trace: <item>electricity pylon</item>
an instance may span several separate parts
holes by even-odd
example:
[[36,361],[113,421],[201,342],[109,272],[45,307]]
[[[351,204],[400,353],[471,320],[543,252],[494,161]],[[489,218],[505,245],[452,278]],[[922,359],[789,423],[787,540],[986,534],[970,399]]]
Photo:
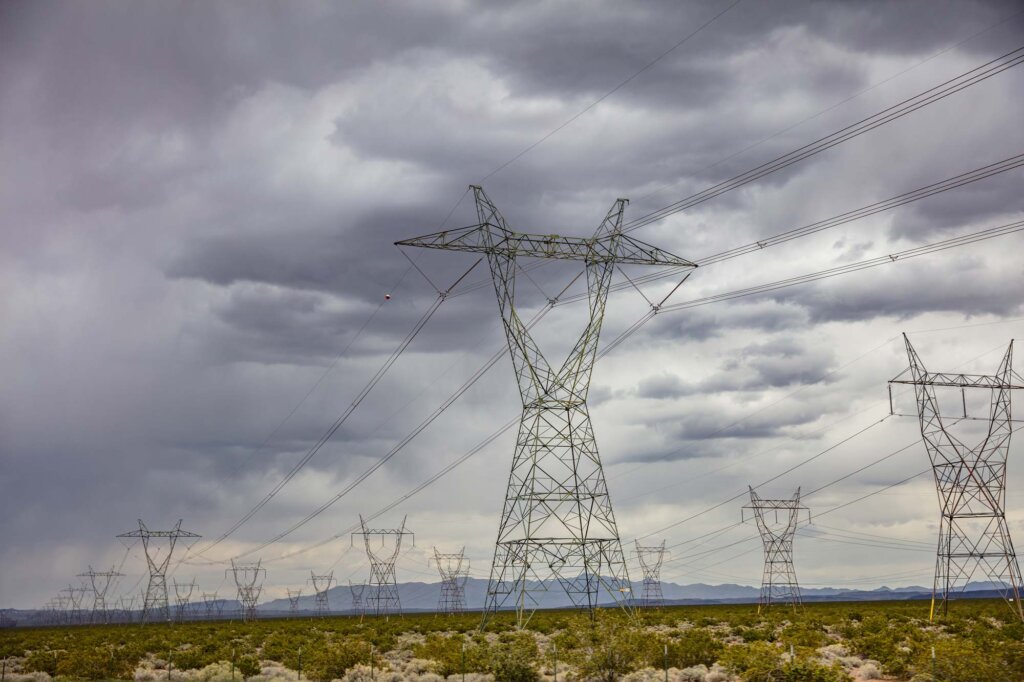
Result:
[[439,572],[441,579],[441,592],[438,605],[438,612],[450,615],[462,614],[466,608],[464,587],[470,570],[470,561],[464,557],[465,547],[456,553],[440,553],[435,546],[433,560]]
[[302,590],[301,588],[294,590],[286,587],[287,596],[289,603],[289,612],[292,617],[297,616],[298,612],[299,601],[302,594]]
[[363,597],[366,585],[362,583],[358,584],[354,584],[349,580],[349,585],[352,602],[352,609],[354,613],[358,613],[362,617],[364,613],[364,606]]
[[[595,609],[601,586],[623,608],[630,609],[630,580],[586,401],[613,270],[620,264],[696,267],[693,263],[622,234],[622,221],[627,199],[617,199],[591,239],[513,232],[480,187],[473,186],[479,224],[402,241],[397,245],[482,253],[487,259],[522,401],[523,409],[490,576],[484,620],[513,599],[519,625],[525,625],[538,605],[539,596],[553,580],[559,583],[577,608]],[[514,306],[517,261],[521,256],[584,262],[589,296],[589,320],[561,368],[549,365]]]
[[233,576],[238,593],[238,599],[240,603],[242,621],[247,622],[255,620],[257,616],[257,602],[262,589],[262,583],[266,576],[266,569],[261,568],[261,560],[248,564],[236,563],[232,558],[230,570]]
[[[921,432],[932,467],[940,505],[940,527],[930,617],[934,619],[937,597],[942,614],[947,614],[949,600],[968,585],[977,569],[981,566],[990,581],[996,584],[1017,618],[1024,621],[1021,602],[1022,578],[1005,517],[1006,475],[1012,424],[1010,390],[1024,388],[1024,383],[1012,369],[1012,339],[995,375],[972,375],[928,372],[904,333],[909,363],[910,379],[901,379],[907,370],[889,382],[914,386]],[[966,389],[988,389],[991,397],[987,431],[979,443],[971,448],[951,433],[951,427],[941,417],[936,387],[959,388],[965,416],[953,422],[976,419],[967,415]]]
[[[352,534],[353,540],[356,535],[362,536],[370,566],[370,577],[367,584],[368,593],[364,601],[376,616],[402,615],[401,607],[397,585],[395,566],[405,535],[413,536],[413,532],[405,530],[406,516],[398,529],[368,529],[360,514],[361,530]],[[381,551],[374,551],[370,539],[378,537],[381,541]],[[391,547],[386,546],[386,539],[390,539]]]
[[[166,573],[177,542],[181,538],[201,538],[198,534],[181,530],[181,518],[172,530],[164,531],[150,531],[139,518],[139,529],[120,534],[116,537],[130,537],[141,538],[149,570],[149,576],[142,610],[141,621],[146,622],[156,615],[159,620],[170,621],[170,614]],[[151,545],[152,538],[168,538],[168,551],[162,558],[158,558],[157,548]]]
[[311,576],[309,580],[313,587],[315,592],[315,610],[318,617],[325,617],[330,613],[328,593],[334,581],[333,571],[325,575],[316,575],[311,570]]
[[660,571],[667,552],[664,540],[660,545],[648,546],[640,546],[639,541],[635,541],[635,552],[643,574],[643,591],[640,604],[646,608],[659,607],[664,604],[664,600],[660,578]]
[[83,586],[74,586],[70,585],[62,591],[67,594],[67,623],[74,624],[82,623],[84,620],[81,607],[84,596],[89,589]]
[[175,618],[176,622],[181,623],[186,619],[188,608],[192,594],[196,587],[195,578],[189,583],[180,583],[173,580],[173,585],[175,593]]
[[202,598],[204,606],[204,616],[206,620],[211,620],[215,618],[219,619],[221,617],[223,608],[223,601],[218,599],[218,591],[210,593],[202,592]]
[[100,572],[95,571],[90,565],[88,571],[76,577],[89,578],[93,596],[93,604],[90,619],[90,623],[108,623],[108,617],[106,597],[112,581],[116,577],[121,577],[125,575],[117,571],[112,566],[110,571]]
[[790,499],[764,499],[759,497],[749,485],[751,503],[742,509],[752,509],[764,547],[764,568],[759,600],[758,613],[777,602],[788,602],[795,608],[803,605],[793,562],[793,542],[799,519],[799,512],[808,509],[800,505],[800,487],[797,488],[795,496]]
[[136,598],[135,594],[130,596],[122,596],[118,598],[117,604],[118,604],[117,608],[119,615],[119,621],[126,623],[131,623],[133,619],[134,606]]

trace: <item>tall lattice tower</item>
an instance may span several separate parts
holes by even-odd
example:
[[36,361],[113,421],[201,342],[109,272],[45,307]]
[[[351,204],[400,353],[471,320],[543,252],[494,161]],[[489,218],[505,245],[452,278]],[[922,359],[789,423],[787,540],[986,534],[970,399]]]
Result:
[[435,546],[433,560],[439,572],[441,579],[441,591],[438,606],[438,612],[450,615],[462,614],[466,610],[465,595],[465,585],[470,569],[470,561],[464,557],[465,550],[464,546],[458,553],[440,553]]
[[107,594],[114,578],[124,576],[124,574],[117,571],[112,566],[110,571],[97,572],[89,565],[89,570],[77,577],[89,578],[89,582],[93,593],[93,604],[90,619],[90,623],[107,623],[109,617],[107,601]]
[[[921,432],[931,463],[940,505],[940,528],[930,618],[934,618],[937,604],[943,614],[947,613],[949,600],[966,587],[980,566],[990,582],[997,586],[1018,619],[1024,620],[1021,602],[1022,578],[1005,517],[1006,475],[1012,425],[1011,390],[1024,388],[1024,382],[1012,369],[1012,339],[995,375],[974,375],[928,372],[904,333],[910,367],[889,383],[914,386]],[[991,411],[982,420],[989,424],[980,441],[971,448],[954,435],[940,413],[937,388],[959,388],[964,411],[963,418],[954,418],[954,422],[976,420],[967,414],[966,389],[989,390]],[[910,378],[901,378],[909,371]]]
[[635,553],[643,574],[643,590],[640,604],[645,608],[658,607],[664,605],[664,600],[660,578],[660,571],[667,554],[664,540],[660,545],[648,546],[641,546],[639,541],[635,541]]
[[299,601],[302,595],[302,588],[296,589],[286,588],[287,597],[289,604],[289,614],[294,617],[298,614]]
[[[364,521],[360,515],[361,530],[352,534],[353,538],[357,535],[362,536],[370,566],[370,578],[367,584],[368,592],[363,603],[377,616],[401,615],[401,605],[397,585],[395,565],[405,536],[413,536],[412,532],[405,529],[406,518],[398,529],[375,529],[367,528]],[[380,550],[374,550],[373,541],[376,537],[380,539],[381,546]]]
[[187,619],[189,607],[192,595],[196,587],[195,577],[190,583],[180,583],[177,581],[173,581],[173,585],[175,594],[175,618],[176,622],[180,623]]
[[[198,534],[181,530],[181,518],[173,529],[166,531],[150,531],[141,520],[138,519],[139,529],[118,535],[119,538],[141,538],[149,570],[149,578],[146,589],[141,619],[143,623],[152,620],[170,621],[170,614],[166,573],[177,542],[182,538],[201,538]],[[154,538],[168,539],[168,548],[166,553],[161,557],[156,546],[152,542]]]
[[223,601],[218,598],[218,592],[216,591],[211,593],[203,592],[202,597],[204,608],[204,617],[208,620],[218,619],[221,617],[223,608]]
[[257,616],[257,602],[262,590],[262,583],[266,576],[266,569],[261,568],[261,560],[247,564],[237,563],[232,559],[231,572],[235,582],[238,593],[238,599],[240,603],[242,621],[249,622],[255,620]]
[[[628,609],[631,601],[628,572],[586,401],[613,270],[618,264],[661,265],[693,268],[695,264],[622,234],[622,221],[627,200],[617,200],[591,239],[513,232],[480,187],[473,186],[479,224],[398,242],[398,245],[480,253],[487,257],[522,402],[523,410],[492,566],[484,618],[513,601],[520,626],[525,624],[539,603],[539,596],[556,580],[577,607],[594,610],[602,587],[613,601]],[[521,256],[584,262],[589,298],[589,320],[561,367],[549,365],[515,308],[515,285],[518,261]]]
[[764,566],[758,613],[778,602],[787,602],[795,608],[802,605],[802,601],[793,561],[793,542],[801,511],[808,509],[800,505],[800,487],[792,499],[763,499],[750,487],[750,503],[743,510],[752,510],[764,547]]
[[349,581],[349,586],[352,602],[352,609],[354,614],[359,614],[361,618],[364,613],[364,603],[363,598],[366,586],[364,583],[356,584]]
[[329,600],[329,591],[334,581],[333,571],[325,575],[316,575],[311,570],[311,576],[309,580],[313,587],[315,594],[315,603],[316,615],[319,617],[324,617],[328,615],[330,611]]
[[88,590],[85,586],[70,586],[61,591],[66,593],[67,597],[67,622],[70,624],[76,624],[84,622],[81,605],[85,594]]

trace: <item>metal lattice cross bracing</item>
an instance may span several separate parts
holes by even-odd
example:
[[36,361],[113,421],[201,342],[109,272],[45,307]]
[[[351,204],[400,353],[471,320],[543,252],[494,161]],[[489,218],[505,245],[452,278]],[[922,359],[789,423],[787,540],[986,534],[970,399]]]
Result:
[[365,584],[355,584],[349,581],[349,587],[351,596],[353,613],[358,614],[361,618],[364,613],[364,608],[363,597],[366,586]]
[[324,617],[328,615],[330,611],[328,594],[334,581],[333,570],[325,575],[317,575],[311,571],[311,576],[309,580],[313,587],[315,594],[315,606],[317,616]]
[[465,595],[465,585],[470,569],[470,562],[464,555],[465,550],[464,546],[458,553],[440,553],[435,546],[433,560],[439,572],[441,579],[441,592],[438,605],[438,612],[450,615],[462,614],[466,610]]
[[[617,264],[657,265],[695,267],[693,263],[621,234],[626,199],[616,201],[591,239],[513,232],[480,187],[473,187],[479,224],[403,241],[397,245],[480,253],[486,255],[522,401],[523,409],[493,560],[484,617],[514,604],[519,625],[526,624],[550,584],[559,584],[577,608],[595,609],[602,589],[614,603],[628,609],[632,601],[630,581],[586,401],[612,274]],[[585,268],[589,297],[588,322],[561,367],[550,366],[515,308],[515,283],[519,257],[581,261]]]
[[232,559],[230,568],[236,587],[241,610],[241,617],[244,622],[249,622],[255,620],[257,616],[257,603],[262,590],[262,585],[266,575],[266,569],[261,568],[261,560],[250,564],[237,563]]
[[[1011,390],[1024,388],[1012,370],[1012,340],[995,375],[971,375],[928,372],[904,333],[910,377],[902,378],[906,371],[889,383],[913,386],[917,403],[921,434],[931,462],[940,505],[940,525],[931,613],[933,618],[937,607],[943,614],[947,613],[950,599],[968,586],[979,567],[1001,593],[1018,619],[1024,620],[1021,602],[1022,580],[1005,515],[1006,475],[1012,425]],[[952,424],[947,424],[940,413],[937,387],[961,389],[986,389],[991,395],[988,428],[979,442],[971,448],[952,433]]]
[[89,565],[89,570],[77,576],[89,579],[93,595],[93,604],[90,619],[90,623],[109,623],[109,616],[106,598],[113,579],[125,576],[112,567],[109,571],[97,572]]
[[[149,570],[149,578],[145,594],[141,619],[143,623],[151,620],[170,621],[170,613],[166,573],[178,540],[182,538],[198,538],[202,536],[181,529],[182,520],[180,519],[172,530],[164,531],[150,531],[139,518],[139,529],[118,535],[119,538],[141,538]],[[167,553],[161,557],[152,542],[153,538],[166,538],[168,542]]]
[[788,603],[795,608],[803,604],[794,566],[793,543],[799,520],[799,512],[808,509],[800,505],[800,487],[792,499],[764,499],[759,497],[752,487],[748,486],[751,502],[742,509],[753,511],[764,549],[764,568],[758,608],[759,613],[777,603]]
[[635,541],[635,554],[643,574],[643,591],[639,604],[647,608],[663,606],[664,600],[660,578],[660,570],[667,554],[664,540],[660,545],[648,546],[641,546],[639,541]]
[[286,588],[286,593],[289,604],[289,614],[293,616],[298,614],[299,601],[302,595],[302,589],[296,589]]
[[[405,535],[413,536],[412,532],[405,529],[406,518],[398,529],[369,529],[360,515],[361,530],[353,533],[353,539],[357,534],[363,537],[365,549],[370,563],[370,577],[366,585],[368,590],[363,603],[377,616],[401,615],[401,605],[398,591],[395,567]],[[373,540],[380,539],[380,550],[375,549]]]

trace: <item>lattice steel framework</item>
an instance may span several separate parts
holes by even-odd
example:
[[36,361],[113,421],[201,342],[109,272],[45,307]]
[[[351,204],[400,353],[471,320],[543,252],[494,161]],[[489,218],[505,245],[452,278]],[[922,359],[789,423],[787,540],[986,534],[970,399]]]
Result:
[[441,553],[435,546],[433,559],[441,578],[441,591],[438,606],[438,612],[450,615],[462,614],[466,610],[465,595],[465,584],[468,578],[470,567],[470,560],[464,557],[465,550],[464,546],[458,553]]
[[[351,537],[362,536],[370,566],[370,578],[367,584],[368,591],[363,602],[375,615],[388,617],[393,614],[401,615],[401,605],[397,585],[395,565],[405,536],[414,536],[413,532],[405,530],[406,516],[398,529],[374,529],[368,528],[360,514],[361,530],[353,533]],[[382,548],[378,551],[374,550],[371,543],[373,538],[380,538]]]
[[120,622],[129,623],[133,622],[136,595],[132,595],[130,596],[122,596],[118,598],[117,605],[118,617]]
[[[627,200],[617,199],[591,239],[513,232],[480,187],[473,186],[479,224],[402,241],[398,245],[482,253],[488,261],[523,406],[523,411],[500,524],[489,583],[484,619],[513,600],[519,625],[525,625],[539,603],[539,597],[556,580],[578,608],[595,609],[602,587],[615,602],[628,610],[631,599],[628,573],[586,401],[612,274],[617,264],[683,266],[691,269],[695,264],[622,234],[622,219]],[[550,366],[515,309],[516,262],[521,256],[584,262],[590,303],[588,322],[561,367]]]
[[294,616],[298,614],[299,601],[302,595],[302,588],[294,589],[286,588],[287,596],[289,603],[289,611],[290,615]]
[[93,604],[90,619],[90,623],[107,623],[109,617],[106,597],[113,579],[117,577],[123,577],[124,573],[117,572],[112,565],[111,571],[97,572],[90,565],[88,571],[77,576],[81,578],[88,578],[93,594]]
[[204,619],[211,620],[215,618],[219,619],[222,615],[223,605],[223,601],[218,599],[218,591],[210,593],[202,592],[202,597],[204,608]]
[[330,611],[328,594],[334,581],[333,571],[325,575],[316,575],[311,570],[311,576],[309,580],[313,587],[315,592],[315,603],[316,615],[319,617],[324,617],[328,615]]
[[66,608],[67,614],[67,622],[70,624],[81,624],[84,620],[81,606],[85,593],[89,590],[85,586],[70,586],[61,591],[67,594]]
[[[943,614],[947,613],[950,599],[966,587],[979,567],[998,588],[1018,619],[1024,620],[1021,602],[1022,580],[1005,515],[1006,475],[1012,426],[1011,391],[1024,386],[1012,368],[1013,340],[1009,345],[996,373],[992,375],[974,375],[928,372],[904,333],[910,367],[889,383],[914,386],[921,432],[932,467],[940,508],[940,525],[930,618],[934,618],[937,605]],[[970,448],[950,432],[951,427],[941,417],[936,388],[960,388],[966,417],[966,389],[988,389],[991,395],[987,432],[978,444]],[[910,378],[902,378],[909,370]]]
[[[166,573],[177,542],[182,538],[200,538],[200,535],[181,529],[181,518],[173,529],[166,531],[150,531],[139,518],[139,529],[124,533],[116,536],[120,538],[134,537],[141,538],[149,570],[149,575],[141,617],[143,623],[153,619],[155,614],[157,620],[170,621],[170,613]],[[168,542],[168,551],[162,558],[158,556],[157,548],[151,543],[154,538],[166,538]]]
[[361,617],[364,613],[364,605],[363,598],[366,586],[365,584],[355,584],[349,581],[349,586],[352,602],[352,609],[354,613],[358,613]]
[[195,578],[189,583],[180,583],[174,580],[173,584],[175,595],[175,618],[176,622],[181,623],[187,618],[188,610],[192,595],[196,587]]
[[241,617],[243,621],[248,622],[255,620],[257,616],[257,602],[261,593],[263,580],[266,576],[266,569],[261,568],[261,559],[254,563],[237,563],[232,559],[230,572],[231,570],[236,586],[241,609]]
[[752,510],[764,547],[764,568],[758,608],[759,613],[777,602],[787,602],[795,608],[803,605],[793,561],[793,542],[799,519],[800,512],[807,509],[800,505],[800,487],[792,499],[764,499],[759,497],[752,487],[748,486],[751,502],[743,510]]
[[667,552],[664,540],[660,545],[648,546],[641,546],[639,541],[635,541],[635,553],[643,574],[643,590],[640,605],[647,608],[658,607],[664,605],[664,600],[660,578],[660,571]]

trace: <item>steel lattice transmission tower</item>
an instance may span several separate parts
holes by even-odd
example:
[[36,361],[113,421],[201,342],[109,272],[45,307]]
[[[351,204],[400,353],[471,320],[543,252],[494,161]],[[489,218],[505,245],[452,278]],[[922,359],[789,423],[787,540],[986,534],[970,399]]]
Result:
[[180,583],[173,580],[173,584],[175,595],[175,618],[176,622],[181,623],[186,619],[191,597],[196,587],[195,578],[189,583]]
[[[931,463],[940,505],[940,528],[930,618],[934,618],[937,596],[942,614],[947,613],[949,600],[968,585],[977,569],[981,567],[990,581],[997,585],[1018,619],[1024,620],[1021,602],[1022,579],[1005,516],[1007,462],[1012,429],[1011,390],[1024,388],[1024,383],[1012,369],[1013,340],[1009,345],[996,373],[992,375],[972,375],[928,372],[904,333],[910,367],[889,383],[914,386],[921,432]],[[953,421],[973,420],[967,413],[966,389],[988,389],[991,396],[987,430],[979,443],[970,448],[954,435],[941,416],[936,388],[960,388],[964,417]],[[900,379],[908,370],[911,378]]]
[[121,622],[130,623],[133,621],[136,595],[129,596],[123,596],[119,597],[117,602],[118,606],[118,611]]
[[[182,520],[180,519],[172,530],[164,531],[150,531],[139,518],[139,529],[118,535],[119,538],[141,538],[149,570],[149,576],[142,610],[141,621],[148,622],[156,612],[159,620],[170,621],[170,613],[166,573],[177,542],[182,538],[198,538],[202,536],[181,529]],[[166,538],[168,542],[168,552],[160,558],[156,547],[152,543],[153,538]]]
[[316,615],[319,617],[326,617],[330,611],[328,593],[334,581],[333,571],[325,575],[316,575],[311,570],[311,576],[309,580],[313,587],[315,592],[315,603]]
[[458,553],[440,553],[435,546],[433,560],[439,572],[441,579],[441,592],[438,605],[438,612],[450,615],[462,614],[466,610],[465,595],[465,585],[470,569],[470,561],[464,557],[465,550],[464,546]]
[[205,619],[210,620],[221,617],[223,608],[223,601],[218,599],[218,591],[210,593],[202,592],[202,597],[204,608],[204,615]]
[[88,578],[93,592],[93,604],[90,619],[90,623],[108,623],[108,608],[106,598],[113,579],[117,577],[121,577],[125,575],[117,571],[112,566],[110,571],[100,572],[95,571],[90,565],[88,571],[76,577]]
[[84,620],[81,607],[84,596],[89,589],[83,586],[73,586],[69,585],[67,589],[61,590],[67,594],[67,621],[69,624],[82,623]]
[[802,601],[793,561],[793,542],[799,519],[799,512],[808,509],[800,505],[800,487],[792,499],[762,499],[749,485],[751,503],[742,509],[752,510],[764,547],[764,565],[758,612],[768,608],[776,602],[788,602],[795,608],[802,605]]
[[[473,186],[479,224],[402,241],[398,245],[480,253],[487,257],[522,402],[523,411],[495,548],[484,618],[513,600],[519,624],[523,626],[538,605],[538,594],[556,580],[577,607],[595,609],[602,585],[614,602],[629,609],[629,577],[586,401],[613,270],[619,264],[697,267],[690,262],[625,235],[621,229],[626,200],[617,199],[591,239],[513,232],[480,187]],[[584,262],[589,296],[589,320],[561,367],[550,366],[514,307],[517,261],[521,256]]]
[[[353,540],[356,535],[362,536],[370,566],[370,577],[367,584],[368,592],[363,602],[377,616],[401,615],[401,607],[397,585],[395,566],[405,535],[413,536],[413,532],[405,530],[406,516],[398,529],[375,529],[367,528],[360,514],[361,530],[353,533]],[[372,545],[373,538],[380,538],[382,548],[376,552]]]
[[261,568],[261,559],[254,563],[236,563],[232,558],[230,570],[234,579],[242,612],[241,617],[244,622],[249,622],[255,620],[257,616],[257,604],[262,588],[262,583],[266,576],[266,569]]
[[354,613],[358,613],[362,617],[364,613],[364,605],[363,598],[366,586],[365,584],[354,584],[349,580],[349,586],[352,602],[352,609]]
[[289,603],[289,612],[291,616],[297,615],[299,603],[302,593],[302,588],[296,589],[295,590],[286,587],[287,596]]
[[663,606],[664,602],[660,577],[660,571],[667,552],[664,540],[660,545],[648,546],[642,546],[635,540],[635,552],[643,574],[643,591],[640,604],[647,608]]

